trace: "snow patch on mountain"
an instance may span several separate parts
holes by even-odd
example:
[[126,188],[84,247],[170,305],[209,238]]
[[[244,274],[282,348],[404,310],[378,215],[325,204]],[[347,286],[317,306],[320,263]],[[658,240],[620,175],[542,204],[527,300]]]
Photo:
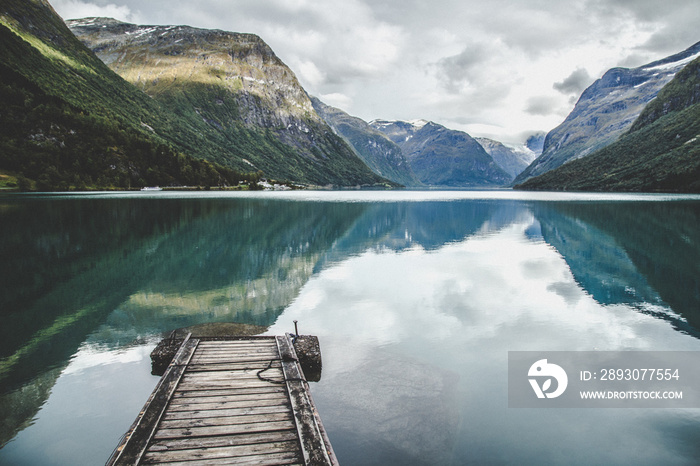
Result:
[[643,69],[650,71],[662,71],[675,70],[675,69],[686,65],[700,56],[700,52],[695,54],[674,62],[667,63],[649,67],[643,67]]

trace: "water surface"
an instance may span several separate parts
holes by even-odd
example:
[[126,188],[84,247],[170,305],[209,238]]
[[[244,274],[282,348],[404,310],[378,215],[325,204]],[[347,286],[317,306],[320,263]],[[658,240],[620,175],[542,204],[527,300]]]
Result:
[[302,332],[320,336],[324,366],[321,381],[312,385],[312,393],[341,464],[694,464],[700,455],[700,416],[696,410],[590,409],[525,410],[507,408],[507,352],[517,350],[700,350],[700,198],[693,196],[440,191],[344,192],[270,193],[147,193],[0,197],[0,464],[102,464],[129,426],[159,379],[151,375],[148,354],[163,334],[175,328],[210,322],[237,322],[265,326],[272,335],[292,330],[296,319]]

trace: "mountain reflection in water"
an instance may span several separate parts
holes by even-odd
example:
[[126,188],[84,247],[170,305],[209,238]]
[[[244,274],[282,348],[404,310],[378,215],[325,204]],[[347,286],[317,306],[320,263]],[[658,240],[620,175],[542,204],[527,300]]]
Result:
[[[387,200],[377,193],[342,203],[330,193],[312,198],[254,195],[5,197],[0,200],[0,305],[3,321],[0,331],[0,441],[0,464],[29,464],[43,453],[29,451],[41,426],[60,439],[60,426],[50,413],[55,403],[80,403],[61,387],[74,380],[86,381],[91,367],[111,365],[138,372],[139,394],[150,392],[157,379],[142,374],[140,361],[165,331],[210,322],[238,322],[271,327],[270,334],[292,330],[292,320],[299,320],[301,332],[320,335],[324,361],[324,377],[311,388],[342,464],[460,464],[465,461],[507,462],[514,453],[541,455],[547,444],[530,437],[537,432],[558,436],[556,425],[534,431],[515,441],[517,428],[527,429],[523,412],[503,410],[505,352],[528,349],[700,349],[696,336],[700,327],[700,203],[696,200],[587,200],[545,201],[455,194],[439,200]],[[665,417],[653,422],[637,414],[617,419],[604,412],[583,416],[643,435],[642,429],[677,428],[681,420]],[[91,457],[65,458],[76,465],[104,461],[129,424],[108,426],[117,438],[99,439]],[[89,438],[90,420],[76,419],[77,431]],[[120,389],[102,387],[102,396],[129,397]],[[511,449],[498,446],[500,432],[513,436]],[[561,448],[582,455],[585,449],[572,440]],[[696,453],[689,440],[681,442],[680,455]],[[539,414],[552,422],[567,422],[567,415]],[[588,441],[606,443],[604,429]],[[143,402],[128,400],[137,414]]]

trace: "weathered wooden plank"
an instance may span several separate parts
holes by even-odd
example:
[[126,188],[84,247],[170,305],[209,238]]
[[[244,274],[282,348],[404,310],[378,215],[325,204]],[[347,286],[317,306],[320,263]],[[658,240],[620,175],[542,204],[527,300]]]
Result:
[[274,393],[275,396],[261,397],[247,397],[251,399],[236,400],[236,398],[220,402],[218,398],[209,398],[209,403],[198,401],[198,403],[190,403],[184,402],[180,399],[173,401],[167,411],[189,411],[205,409],[234,408],[244,408],[258,406],[270,406],[280,404],[284,404],[289,405],[289,398],[278,393]]
[[251,347],[258,348],[275,348],[276,344],[273,337],[267,340],[249,341],[219,341],[217,342],[201,341],[203,350],[225,348],[247,348]]
[[254,341],[259,340],[263,341],[276,338],[272,335],[253,335],[249,336],[241,335],[228,335],[226,336],[204,336],[199,339],[206,342],[231,341]]
[[267,366],[273,360],[272,364],[278,366],[281,364],[277,364],[273,361],[279,360],[279,356],[269,356],[255,357],[248,355],[249,356],[233,357],[205,358],[194,356],[191,362],[192,365],[211,365],[215,367],[226,365],[231,365],[245,367],[250,367]]
[[225,363],[229,362],[244,363],[248,362],[257,363],[261,361],[266,361],[268,362],[272,359],[277,359],[267,356],[263,356],[259,357],[255,356],[242,356],[234,358],[213,358],[199,357],[193,358],[192,363],[195,364]]
[[260,378],[255,374],[243,374],[236,376],[228,376],[215,372],[197,372],[199,373],[185,374],[182,378],[182,383],[210,383],[225,382],[229,383],[232,388],[241,385],[245,386],[248,382],[260,382],[273,385],[279,385],[284,383],[284,374],[274,374],[270,376],[266,375],[267,373],[260,374]]
[[283,412],[291,412],[291,407],[287,400],[286,404],[273,405],[269,406],[259,406],[243,408],[225,409],[194,411],[167,411],[163,417],[164,420],[205,418],[235,416],[243,416],[255,414],[261,414]]
[[227,353],[236,354],[253,352],[268,353],[276,353],[277,349],[272,345],[259,345],[244,346],[240,345],[234,346],[218,345],[216,346],[204,347],[199,350],[199,353],[204,354],[216,354]]
[[155,452],[148,452],[144,457],[144,464],[155,464],[178,461],[205,460],[221,458],[242,458],[244,461],[248,457],[260,455],[277,455],[286,453],[296,456],[297,460],[301,460],[301,454],[296,440],[291,442],[287,441],[280,441],[271,443],[239,446],[202,448],[189,450],[182,450]]
[[199,354],[210,356],[234,354],[251,354],[249,353],[258,354],[277,354],[277,348],[272,347],[248,346],[235,346],[227,347],[221,346],[223,347],[211,348],[203,348],[196,352]]
[[237,416],[206,417],[202,418],[176,419],[166,419],[162,420],[159,426],[160,429],[174,429],[200,427],[223,426],[230,426],[239,424],[266,423],[284,421],[293,421],[293,415],[289,409],[285,412],[278,412]]
[[238,362],[224,361],[205,364],[191,363],[188,367],[187,372],[206,371],[231,370],[259,370],[264,369],[268,366],[274,368],[281,368],[281,361],[277,360],[258,360],[260,361],[242,362]]
[[166,464],[169,466],[192,466],[195,464],[198,466],[208,466],[236,464],[238,466],[259,466],[292,465],[302,465],[302,464],[295,453],[290,452],[288,453],[281,453],[266,455],[265,454],[249,456],[232,459],[230,458],[216,458],[201,460],[178,462],[170,462]]
[[214,380],[210,379],[204,381],[190,380],[181,382],[182,389],[187,390],[200,390],[210,388],[231,388],[264,387],[271,385],[273,383],[266,381],[262,381],[258,379],[250,379],[234,381],[220,380]]
[[126,437],[125,443],[119,447],[108,461],[107,465],[130,465],[137,464],[145,451],[172,394],[175,390],[182,375],[199,342],[195,339],[191,339],[188,334],[176,355],[164,374],[159,383],[144,407],[131,430]]
[[279,378],[283,377],[282,367],[275,367],[265,368],[267,367],[259,369],[248,369],[226,370],[220,369],[222,370],[198,371],[191,371],[187,370],[184,377],[191,380],[200,379],[204,380],[209,379],[228,378],[226,379],[249,378],[258,378],[258,375],[263,376],[266,378]]
[[[280,366],[279,356],[277,355],[272,357],[262,358],[246,358],[249,359],[254,359],[250,361],[240,361],[244,356],[238,356],[240,357],[225,359],[227,358],[220,358],[216,360],[211,362],[210,364],[232,365],[239,366],[246,366],[257,367],[258,365],[271,363],[271,360],[273,365]],[[198,363],[194,361],[197,359],[193,358],[192,365],[196,365]]]
[[270,345],[275,346],[275,336],[267,336],[269,337],[257,338],[247,338],[235,339],[227,338],[218,340],[214,340],[204,337],[199,338],[201,342],[205,344],[205,347],[224,345]]
[[[202,403],[209,403],[214,402],[218,403],[237,402],[262,400],[282,398],[287,399],[284,392],[275,391],[277,392],[249,393],[233,394],[227,395],[219,394],[213,397],[173,397],[171,400],[171,406],[175,406],[184,404],[195,405]],[[215,401],[214,401],[210,398],[215,398]]]
[[173,399],[180,398],[195,398],[215,396],[221,396],[243,394],[257,394],[278,393],[282,393],[286,394],[286,386],[279,384],[269,384],[269,385],[258,387],[232,388],[228,387],[205,390],[182,390],[180,386],[178,390],[173,396]]
[[249,445],[282,441],[297,441],[297,434],[295,429],[277,431],[257,433],[243,434],[228,436],[202,437],[179,439],[154,440],[148,448],[149,451],[170,451],[187,449],[229,446],[244,445]]
[[183,381],[196,381],[219,380],[242,381],[249,380],[270,381],[267,379],[281,379],[283,376],[283,372],[278,368],[265,371],[261,370],[244,372],[245,371],[216,371],[194,372],[186,372],[183,376]]
[[216,390],[220,390],[223,392],[227,391],[246,390],[250,391],[266,389],[272,386],[275,387],[281,384],[272,384],[268,382],[257,381],[253,382],[248,383],[236,384],[238,385],[222,383],[215,386],[213,385],[201,384],[193,383],[181,384],[181,388],[194,393],[209,389]]
[[193,450],[183,450],[156,452],[149,452],[144,456],[144,464],[154,463],[181,461],[186,461],[194,459],[201,460],[220,458],[243,458],[256,455],[260,455],[285,454],[285,453],[296,454],[298,459],[301,459],[298,444],[296,441],[291,442],[287,441],[281,441],[272,443],[237,446],[223,447],[201,448]]
[[223,348],[230,349],[242,348],[249,349],[264,349],[271,350],[275,349],[275,339],[271,339],[266,341],[244,342],[243,343],[222,341],[212,342],[203,341],[202,351],[219,351]]
[[278,430],[286,430],[295,426],[294,422],[290,421],[279,421],[277,422],[240,424],[224,426],[202,427],[198,427],[179,429],[158,429],[154,436],[155,439],[174,438],[223,435],[233,435],[241,433],[266,432]]
[[215,351],[201,352],[196,354],[194,359],[209,359],[213,360],[218,359],[225,359],[234,362],[239,358],[251,358],[256,357],[271,359],[279,358],[276,351],[268,350],[252,350],[232,351],[221,351],[213,352]]
[[282,369],[281,365],[276,367],[269,365],[269,359],[267,363],[260,367],[234,369],[232,370],[222,366],[212,366],[210,370],[187,371],[186,376],[189,377],[205,377],[213,375],[232,377],[257,377],[257,373],[263,374],[267,373],[281,375],[282,373]]
[[242,395],[231,395],[212,397],[206,397],[196,398],[192,397],[186,398],[175,398],[169,401],[171,409],[176,406],[186,405],[193,409],[202,404],[217,403],[242,403],[251,401],[254,402],[266,400],[275,400],[279,399],[288,400],[284,393],[258,393]]
[[271,399],[251,400],[243,400],[239,402],[213,403],[187,404],[171,405],[168,410],[169,413],[182,412],[197,412],[210,410],[227,409],[246,408],[270,406],[289,406],[289,401],[286,397],[282,398]]
[[220,387],[241,388],[284,384],[284,380],[283,377],[274,377],[262,379],[255,377],[239,377],[234,379],[230,379],[217,377],[202,377],[198,378],[191,378],[183,379],[182,382],[183,388],[188,388],[192,385],[215,387]]
[[258,345],[263,346],[270,345],[274,346],[275,342],[275,337],[270,335],[270,337],[254,339],[243,339],[239,340],[231,339],[223,339],[215,341],[204,337],[199,338],[202,343],[205,343],[205,348],[214,347],[218,347],[222,345],[227,346],[233,346],[238,345],[247,346]]
[[237,354],[233,353],[211,354],[196,354],[193,358],[193,363],[196,364],[201,361],[205,361],[208,363],[238,363],[251,362],[256,363],[264,360],[267,361],[278,359],[279,357],[276,353],[250,352]]
[[195,358],[211,359],[224,358],[235,360],[236,358],[247,357],[266,357],[275,358],[277,354],[273,350],[267,351],[269,350],[259,351],[251,350],[249,351],[236,351],[214,352],[203,352],[196,355],[195,354]]
[[257,353],[245,353],[247,354],[233,355],[230,354],[226,355],[195,355],[192,360],[192,364],[229,363],[245,363],[247,362],[258,363],[262,361],[268,361],[278,359],[278,356],[273,354]]

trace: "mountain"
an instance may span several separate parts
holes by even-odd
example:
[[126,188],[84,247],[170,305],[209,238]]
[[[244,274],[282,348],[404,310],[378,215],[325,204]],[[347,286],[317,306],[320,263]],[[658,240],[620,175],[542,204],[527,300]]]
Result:
[[546,136],[546,133],[542,132],[538,132],[528,137],[525,143],[525,146],[536,154],[537,156],[541,155],[544,149],[544,144]]
[[677,192],[700,192],[700,58],[697,58],[677,73],[674,77],[645,108],[626,134],[614,143],[585,158],[573,161],[537,177],[529,180],[516,188],[538,190],[652,191]]
[[628,130],[644,108],[673,77],[679,71],[691,61],[700,55],[700,42],[684,51],[669,57],[634,69],[614,68],[610,70],[583,92],[573,110],[563,123],[548,133],[546,137],[542,155],[517,177],[514,184],[521,183],[528,179],[558,167],[571,160],[584,157],[616,141],[624,132]]
[[362,185],[382,183],[386,181],[372,172],[315,112],[308,96],[292,72],[259,36],[183,26],[141,26],[104,18],[89,18],[67,22],[74,34],[112,69],[178,117],[174,124],[173,137],[176,143],[201,157],[216,161],[240,170],[262,170],[268,177],[322,185]]
[[240,175],[228,169],[189,157],[170,142],[165,131],[172,123],[172,116],[151,99],[126,82],[108,68],[70,32],[46,0],[4,0],[0,15],[0,128],[0,179],[6,186],[42,190],[128,187],[133,186],[182,184],[199,185],[237,184]]
[[332,127],[334,131],[346,140],[354,150],[357,155],[377,174],[394,182],[409,187],[414,187],[422,185],[413,172],[408,162],[402,153],[401,148],[381,132],[375,129],[362,119],[354,117],[339,109],[325,104],[317,98],[311,97],[312,103],[317,113]]
[[525,146],[521,148],[516,148],[507,146],[500,142],[485,138],[476,137],[475,139],[504,171],[510,175],[512,180],[529,166],[536,157],[535,152]]
[[[311,97],[314,107],[321,117],[340,135],[350,144],[361,159],[376,173],[392,181],[411,187],[424,185],[414,174],[410,164],[403,155],[401,147],[382,132],[382,128],[388,128],[382,121],[378,120],[373,123],[377,128],[359,118],[351,116],[339,109],[326,105],[317,98]],[[512,179],[524,170],[536,157],[535,153],[525,147],[521,149],[509,147],[497,141],[485,138],[474,138],[501,169],[507,173]],[[459,137],[457,141],[464,142]],[[420,126],[417,122],[414,126]]]
[[412,122],[376,120],[369,124],[376,130],[380,131],[400,147],[404,156],[419,180],[426,185],[452,187],[497,187],[509,183],[512,179],[494,160],[479,143],[466,133],[448,129],[440,125],[422,120]]

